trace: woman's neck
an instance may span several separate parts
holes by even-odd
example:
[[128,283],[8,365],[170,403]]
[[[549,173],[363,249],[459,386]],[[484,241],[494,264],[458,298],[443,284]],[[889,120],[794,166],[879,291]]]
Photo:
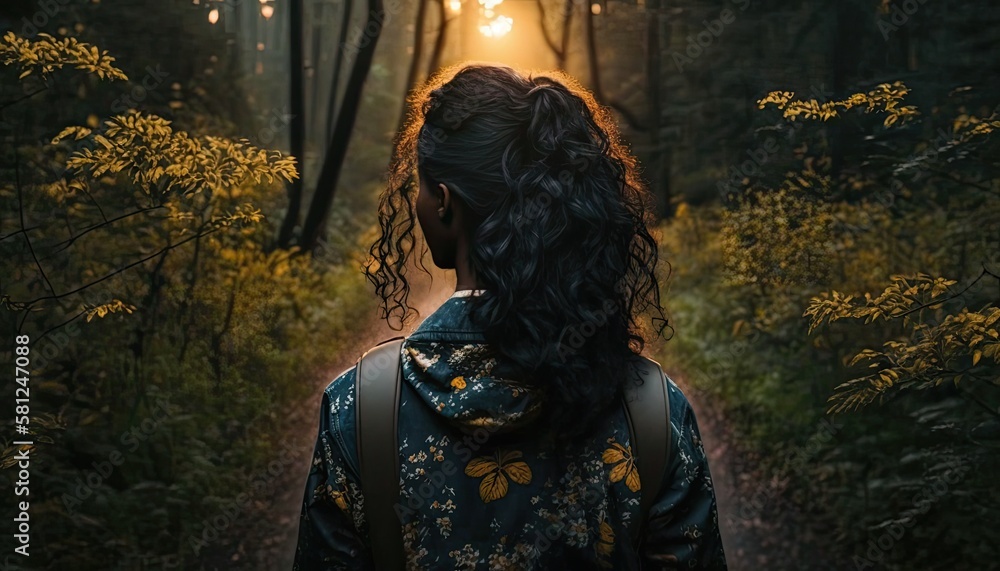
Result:
[[477,283],[475,273],[469,261],[468,250],[468,241],[465,239],[460,239],[457,244],[455,260],[456,282],[456,291],[481,289],[481,285]]

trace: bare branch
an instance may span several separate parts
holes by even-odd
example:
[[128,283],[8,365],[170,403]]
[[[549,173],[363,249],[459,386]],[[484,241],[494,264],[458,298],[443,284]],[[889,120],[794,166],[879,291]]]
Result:
[[154,210],[166,208],[162,205],[146,208],[144,208],[110,219],[105,218],[105,222],[94,225],[73,236],[70,238],[54,245],[55,246],[66,244],[65,248],[61,248],[55,252],[62,251],[70,247],[78,239],[90,232],[124,219],[140,214]]
[[45,296],[37,298],[28,302],[23,302],[27,309],[32,305],[42,301],[59,299],[79,292],[113,277],[154,258],[170,250],[174,249],[194,240],[210,234],[220,229],[216,227],[203,232],[200,232],[177,243],[166,247],[150,255],[128,264],[102,277],[69,291],[56,295]]
[[544,0],[536,0],[537,5],[540,13],[540,25],[544,40],[548,46],[560,61],[564,59],[565,55],[564,51],[558,46],[552,38],[547,28],[546,23],[547,17],[544,6]]
[[0,104],[0,111],[27,99],[28,99],[48,89],[48,85],[46,85],[41,88],[10,101]]
[[987,276],[1000,280],[1000,276],[991,272],[984,267],[980,275],[959,292],[947,298],[922,304],[909,310],[888,316],[891,319],[897,319],[917,312],[921,310],[940,305],[949,301],[955,300],[963,295],[977,283]]
[[23,190],[20,177],[20,157],[15,153],[15,183],[17,188],[18,198],[18,205],[20,224],[22,231],[24,231],[24,238],[34,262],[46,284],[48,285],[50,291],[55,295],[55,289],[48,278],[35,253],[30,237],[25,230],[25,226],[23,202]]

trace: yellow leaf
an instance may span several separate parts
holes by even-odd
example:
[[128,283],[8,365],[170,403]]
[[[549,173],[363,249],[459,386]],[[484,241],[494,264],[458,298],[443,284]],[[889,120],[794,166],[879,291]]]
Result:
[[498,462],[502,465],[507,463],[523,456],[523,452],[516,450],[504,452],[500,457]]
[[492,471],[496,470],[498,467],[497,463],[488,457],[481,457],[472,460],[465,468],[465,474],[472,477],[481,477]]
[[630,466],[631,462],[621,462],[615,465],[612,470],[610,474],[610,478],[611,482],[618,482],[622,480],[626,475]]
[[607,543],[613,543],[614,539],[614,533],[612,528],[606,521],[602,521],[599,528],[600,537],[600,541]]
[[482,500],[486,503],[502,498],[506,495],[508,488],[507,478],[501,472],[490,472],[482,481],[479,489]]
[[602,521],[599,527],[599,538],[595,545],[595,550],[600,556],[608,557],[614,552],[614,534],[610,525],[606,522]]
[[982,356],[982,351],[980,350],[976,350],[973,355],[972,362],[973,366],[977,365],[980,360]]
[[619,446],[606,449],[602,456],[603,462],[607,464],[619,462],[625,459],[624,451]]
[[526,485],[530,482],[532,475],[530,468],[525,462],[521,461],[503,465],[503,471],[515,482],[522,485]]
[[638,471],[633,465],[632,469],[628,473],[625,480],[628,488],[634,493],[639,491],[641,486]]
[[348,507],[346,502],[342,494],[338,493],[335,497],[335,502],[338,507],[339,508],[344,511],[348,511]]

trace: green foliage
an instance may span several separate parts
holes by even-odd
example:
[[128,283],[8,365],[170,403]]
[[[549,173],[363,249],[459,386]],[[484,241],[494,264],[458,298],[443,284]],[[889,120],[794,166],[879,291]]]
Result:
[[[14,97],[27,141],[10,150],[0,171],[0,246],[4,268],[0,292],[2,318],[32,337],[32,394],[33,468],[44,474],[45,486],[33,487],[32,516],[47,524],[33,529],[32,543],[46,546],[32,554],[38,565],[74,569],[147,568],[149,561],[166,561],[185,568],[226,550],[235,539],[217,536],[212,519],[227,511],[239,494],[250,491],[255,502],[226,529],[238,535],[279,490],[268,472],[276,450],[295,458],[282,439],[288,410],[303,410],[302,402],[330,379],[337,348],[349,340],[360,317],[374,312],[357,259],[331,264],[270,245],[284,200],[283,183],[298,176],[295,159],[235,137],[222,137],[199,126],[213,121],[192,121],[185,128],[152,113],[131,111],[101,119],[91,112],[85,126],[28,123],[27,117],[50,118],[51,99],[22,99],[23,86],[7,83],[0,100]],[[9,67],[37,60],[38,74],[75,66],[91,76],[118,78],[80,65],[82,53],[51,52],[43,35],[34,43],[8,34],[5,45],[37,54],[6,58]],[[125,460],[95,481],[95,467],[114,453]],[[3,436],[0,465],[10,466],[18,448]],[[91,52],[86,43],[58,41],[60,45]],[[6,469],[1,476],[8,481],[17,475]]]
[[44,78],[55,70],[68,65],[98,76],[103,79],[127,80],[125,73],[113,65],[115,59],[95,47],[71,37],[59,39],[45,33],[40,33],[35,41],[19,37],[9,30],[0,41],[0,61],[5,65],[17,64],[21,70],[19,80],[35,73]]
[[[928,389],[951,381],[958,388],[960,381],[988,383],[999,387],[995,374],[1000,352],[1000,334],[995,327],[1000,318],[1000,307],[990,306],[976,312],[964,306],[954,314],[945,314],[930,323],[914,317],[957,298],[962,294],[943,296],[956,281],[918,274],[910,279],[894,275],[891,285],[877,298],[865,293],[864,303],[834,291],[813,300],[805,315],[812,318],[810,329],[841,319],[864,319],[866,324],[879,320],[903,320],[904,341],[889,340],[885,342],[882,351],[864,349],[852,358],[849,365],[865,362],[876,371],[866,376],[853,379],[838,387],[831,412],[842,412],[859,408],[884,397],[890,392],[909,388]],[[989,359],[980,365],[983,355]]]
[[67,127],[51,141],[55,145],[70,136],[76,140],[90,140],[97,144],[93,149],[86,147],[74,153],[67,162],[67,167],[78,174],[86,174],[95,179],[107,174],[125,173],[133,183],[150,195],[160,196],[176,190],[186,193],[199,192],[206,188],[216,191],[231,191],[249,178],[258,184],[265,180],[270,183],[280,178],[289,181],[298,177],[294,158],[282,156],[280,152],[259,149],[245,139],[237,141],[211,136],[194,137],[183,131],[174,131],[168,121],[156,116],[131,113],[106,120],[104,132],[95,132],[85,127]]
[[[802,165],[793,171],[774,158],[769,171],[749,181],[723,208],[682,208],[664,230],[675,272],[667,293],[677,334],[667,346],[666,362],[675,364],[697,397],[725,401],[727,425],[756,459],[754,480],[777,480],[804,515],[793,525],[822,531],[823,540],[808,546],[797,536],[796,543],[809,551],[828,552],[862,567],[870,545],[895,525],[907,526],[878,563],[889,569],[947,569],[956,565],[985,566],[999,555],[975,522],[994,517],[999,509],[990,475],[1000,469],[994,449],[1000,444],[1000,367],[1000,311],[995,294],[998,281],[1000,203],[995,115],[970,112],[983,106],[949,104],[947,97],[925,116],[906,102],[910,90],[899,82],[823,104],[778,91],[761,100],[761,107],[777,106],[781,122],[817,121],[795,133],[789,151]],[[840,127],[849,122],[856,138],[843,146],[860,158],[848,165],[832,159],[828,123]],[[811,445],[826,411],[842,426],[834,440]],[[777,516],[778,499],[757,510],[744,499],[739,510],[765,519]],[[959,542],[985,546],[960,555],[927,548]],[[844,113],[858,107],[887,115],[876,123],[853,121],[865,115]],[[725,280],[718,279],[715,268],[725,269]],[[966,97],[958,89],[949,97]]]
[[99,305],[91,309],[86,312],[88,322],[92,320],[95,316],[99,318],[103,318],[107,315],[121,312],[132,313],[136,308],[117,299],[115,299],[110,302],[105,304]]
[[867,93],[857,93],[843,100],[820,102],[815,99],[794,100],[795,92],[773,92],[758,101],[759,108],[764,109],[771,103],[784,112],[782,116],[792,122],[800,118],[827,121],[841,116],[841,109],[846,111],[856,107],[863,107],[867,113],[876,112],[885,113],[884,127],[905,123],[919,114],[915,106],[901,105],[909,90],[901,81],[890,84],[882,84]]
[[831,205],[821,201],[811,200],[789,182],[779,189],[741,197],[737,206],[724,212],[722,232],[720,238],[725,253],[727,276],[736,285],[758,284],[762,287],[788,287],[825,282],[829,270],[828,259],[833,253],[832,238],[835,220]]
[[[880,318],[887,320],[901,318],[920,310],[941,303],[933,301],[948,291],[955,281],[918,274],[912,280],[900,275],[891,277],[892,284],[877,297],[873,298],[870,294],[865,294],[865,304],[859,304],[853,296],[841,294],[835,291],[829,294],[825,293],[821,298],[814,298],[804,315],[812,317],[810,328],[810,333],[819,325],[845,318],[864,318],[866,323],[870,323]],[[926,301],[921,302],[920,296],[926,297]]]

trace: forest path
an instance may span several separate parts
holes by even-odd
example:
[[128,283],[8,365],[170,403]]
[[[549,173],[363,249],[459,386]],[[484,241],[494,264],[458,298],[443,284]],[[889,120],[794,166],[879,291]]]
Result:
[[680,387],[692,405],[708,458],[717,500],[719,522],[729,571],[748,571],[761,569],[788,570],[807,569],[811,571],[843,568],[824,551],[825,538],[817,532],[817,525],[792,499],[789,483],[767,473],[755,453],[739,444],[738,425],[726,418],[725,408],[686,383],[683,372],[672,369],[668,363],[663,363],[667,373]]
[[[360,354],[381,340],[402,334],[389,328],[385,321],[374,314],[357,331],[366,333],[348,346],[337,350],[338,358],[327,375],[314,380],[316,384],[309,398],[293,410],[286,424],[286,435],[293,461],[276,479],[270,496],[259,503],[227,533],[229,540],[223,539],[210,561],[202,569],[290,570],[294,559],[304,482],[311,461],[322,391],[335,376],[354,364]],[[773,524],[762,520],[755,510],[740,509],[740,497],[755,495],[768,504],[780,503],[781,492],[775,483],[760,483],[749,456],[733,444],[732,427],[727,423],[720,407],[686,388],[683,374],[665,363],[668,375],[677,382],[692,403],[709,459],[719,507],[719,519],[730,571],[755,569],[777,563],[767,553],[779,553],[786,559],[802,560],[788,534],[788,522]],[[419,310],[421,317],[405,330],[407,334],[454,292],[454,274],[442,272],[429,264],[433,278],[421,272],[412,273],[410,303]]]
[[723,409],[700,393],[689,388],[682,372],[672,369],[668,363],[663,363],[669,377],[677,383],[691,404],[706,451],[717,499],[719,524],[729,569],[733,571],[767,568],[768,560],[760,544],[757,529],[761,523],[752,509],[741,508],[748,496],[771,497],[750,488],[752,484],[746,454],[734,444],[733,427],[726,421]]
[[408,303],[419,311],[419,317],[402,331],[394,331],[375,311],[367,320],[358,322],[356,329],[359,334],[351,343],[341,347],[330,347],[337,355],[326,375],[311,380],[314,384],[309,397],[291,410],[284,424],[284,439],[279,441],[288,443],[287,449],[275,453],[289,454],[292,461],[275,477],[265,497],[248,508],[247,513],[226,530],[216,547],[203,561],[201,568],[207,570],[287,571],[292,568],[296,548],[300,514],[306,477],[310,467],[318,426],[322,392],[335,377],[353,365],[362,353],[383,340],[412,332],[415,327],[455,291],[455,276],[437,269],[428,259],[425,263],[432,276],[412,269],[408,276],[410,291]]

